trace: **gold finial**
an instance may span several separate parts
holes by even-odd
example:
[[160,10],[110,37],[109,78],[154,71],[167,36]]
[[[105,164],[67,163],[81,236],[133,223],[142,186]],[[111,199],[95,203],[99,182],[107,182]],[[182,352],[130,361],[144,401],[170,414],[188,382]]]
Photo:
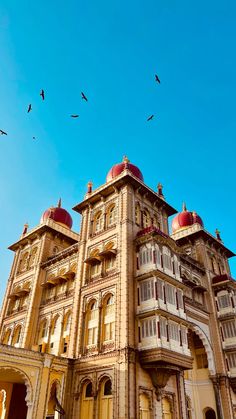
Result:
[[26,222],[24,225],[24,226],[23,230],[22,235],[25,235],[26,234],[28,230],[29,224]]
[[221,241],[222,241],[220,234],[219,228],[218,230],[216,227],[215,234],[216,234],[216,238]]
[[182,211],[187,211],[186,204],[187,203],[183,202],[182,209]]
[[92,181],[89,181],[87,185],[87,193],[91,193],[92,191],[92,185],[93,185]]
[[158,195],[161,197],[163,197],[163,193],[162,188],[163,190],[163,185],[159,182],[157,186],[158,190]]
[[125,156],[127,155],[123,156],[123,162],[127,164],[128,162],[129,164],[129,160],[127,156]]
[[57,205],[58,208],[61,208],[61,199],[60,197]]

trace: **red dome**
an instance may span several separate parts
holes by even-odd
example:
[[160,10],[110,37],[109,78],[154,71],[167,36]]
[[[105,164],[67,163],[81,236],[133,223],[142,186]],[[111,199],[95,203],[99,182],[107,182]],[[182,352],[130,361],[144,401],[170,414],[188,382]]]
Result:
[[108,182],[115,178],[115,177],[119,175],[125,170],[129,170],[132,174],[143,182],[144,181],[143,176],[141,172],[138,167],[130,163],[126,156],[125,158],[124,156],[123,162],[118,164],[115,164],[109,171],[107,175],[106,181]]
[[59,200],[58,205],[57,207],[51,207],[44,212],[42,216],[40,221],[41,223],[45,222],[49,218],[56,222],[63,224],[67,227],[71,229],[73,223],[72,218],[68,212],[65,209],[61,208],[61,200]]
[[173,220],[172,221],[172,232],[174,233],[183,228],[189,227],[190,226],[196,223],[200,224],[203,228],[204,225],[202,220],[200,216],[195,212],[187,211],[185,205],[183,207],[183,211],[175,216]]

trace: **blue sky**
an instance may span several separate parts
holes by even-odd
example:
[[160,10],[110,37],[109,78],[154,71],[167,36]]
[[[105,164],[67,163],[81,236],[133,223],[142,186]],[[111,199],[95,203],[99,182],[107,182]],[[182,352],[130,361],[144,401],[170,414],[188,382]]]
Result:
[[[68,0],[32,2],[24,0],[0,0],[0,128],[8,132],[8,137],[0,136],[0,299],[4,291],[13,255],[6,247],[17,240],[26,221],[33,227],[38,224],[42,212],[61,197],[65,208],[69,209],[83,198],[88,180],[92,179],[95,187],[105,182],[107,170],[125,154],[142,170],[146,184],[155,189],[159,180],[163,183],[165,196],[169,203],[180,210],[184,199],[188,208],[196,211],[202,216],[207,230],[212,233],[219,227],[225,245],[235,251],[235,149],[236,127],[235,108],[236,86],[235,76],[236,4],[232,1],[156,1],[91,0],[87,2]],[[79,230],[79,218],[76,212],[73,216],[75,230]],[[88,104],[80,99],[81,90],[88,96]],[[236,261],[231,261],[232,275],[236,275]],[[38,96],[42,87],[45,91],[45,102]],[[161,84],[154,83],[155,72],[160,76]],[[80,114],[77,120],[70,119],[71,112]],[[26,113],[29,102],[33,109],[30,115]],[[156,115],[151,122],[145,121],[150,114]]]

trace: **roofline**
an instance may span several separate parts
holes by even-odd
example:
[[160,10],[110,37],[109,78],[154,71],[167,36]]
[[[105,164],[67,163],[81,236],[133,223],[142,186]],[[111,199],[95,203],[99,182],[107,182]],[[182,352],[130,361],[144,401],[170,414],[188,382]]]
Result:
[[118,176],[117,176],[111,181],[104,184],[100,187],[95,190],[91,193],[86,195],[84,200],[72,208],[75,212],[81,213],[83,209],[87,207],[89,204],[98,202],[103,196],[109,196],[115,189],[119,188],[129,181],[137,189],[139,189],[139,193],[143,189],[144,193],[148,193],[153,201],[158,203],[159,205],[164,207],[166,211],[168,216],[170,216],[177,213],[177,210],[170,205],[155,192],[141,181],[141,180],[134,176],[130,171],[126,169]]
[[217,239],[211,234],[204,229],[202,227],[201,229],[191,232],[188,234],[177,239],[176,238],[176,242],[180,243],[181,246],[183,242],[191,237],[194,237],[203,236],[203,238],[210,240],[216,245],[223,250],[226,254],[228,258],[236,256],[232,251],[225,246],[224,245],[222,242]]
[[8,247],[8,249],[12,250],[13,251],[17,250],[18,247],[26,243],[29,239],[31,240],[35,238],[40,234],[41,234],[45,231],[53,231],[58,233],[65,237],[66,237],[67,240],[71,241],[71,244],[77,243],[79,240],[79,234],[70,230],[70,229],[66,228],[50,219],[47,219],[45,223],[39,225],[32,229],[27,233],[21,236],[19,240]]

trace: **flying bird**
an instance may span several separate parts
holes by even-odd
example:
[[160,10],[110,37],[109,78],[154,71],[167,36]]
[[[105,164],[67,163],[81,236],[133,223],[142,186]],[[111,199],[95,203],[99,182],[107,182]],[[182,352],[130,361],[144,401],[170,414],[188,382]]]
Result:
[[8,134],[4,131],[0,129],[0,134],[2,135],[6,135]]
[[160,85],[160,80],[157,74],[155,74],[155,79]]
[[32,106],[33,105],[29,104],[27,112],[28,113],[32,110]]
[[84,99],[85,101],[89,101],[88,100],[84,93],[82,92],[81,91],[82,99]]
[[42,89],[40,93],[40,97],[41,95],[43,102],[45,98],[44,90]]
[[36,137],[35,136],[31,137],[34,139],[32,140],[36,140]]
[[73,114],[72,113],[71,118],[78,118],[80,116],[77,114]]
[[154,117],[154,115],[152,115],[148,117],[147,120],[148,121],[152,120]]

